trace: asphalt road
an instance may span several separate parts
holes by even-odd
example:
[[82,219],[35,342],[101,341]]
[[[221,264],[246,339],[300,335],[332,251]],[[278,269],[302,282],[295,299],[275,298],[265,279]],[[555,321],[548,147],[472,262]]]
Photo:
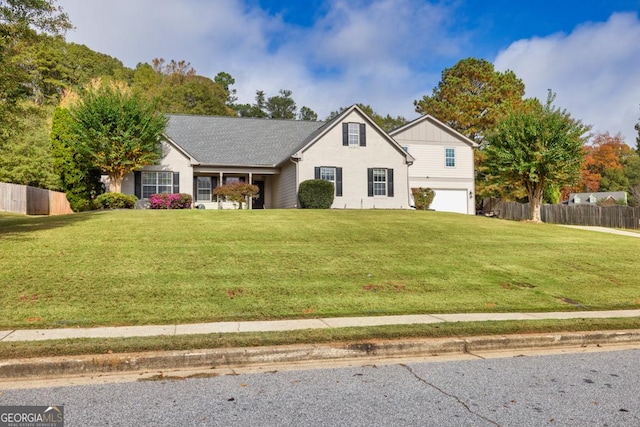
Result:
[[342,368],[281,371],[200,378],[102,384],[32,389],[3,390],[0,394],[0,405],[64,405],[66,426],[446,426],[640,426],[640,349],[608,352],[432,362],[414,362]]

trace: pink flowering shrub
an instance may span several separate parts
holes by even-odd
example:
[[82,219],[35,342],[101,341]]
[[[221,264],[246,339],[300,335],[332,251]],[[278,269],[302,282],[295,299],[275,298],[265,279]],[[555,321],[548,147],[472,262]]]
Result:
[[187,209],[191,208],[192,200],[192,196],[188,194],[182,193],[178,193],[176,194],[152,194],[149,198],[150,207],[153,209]]

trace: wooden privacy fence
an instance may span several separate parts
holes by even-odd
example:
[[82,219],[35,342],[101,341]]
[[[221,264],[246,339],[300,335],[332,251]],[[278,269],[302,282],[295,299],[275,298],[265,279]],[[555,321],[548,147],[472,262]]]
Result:
[[60,192],[51,191],[29,186],[6,183],[0,183],[0,211],[31,215],[57,215],[73,213],[65,194]]
[[[574,205],[546,204],[541,206],[541,220],[546,223],[570,225],[598,226],[616,228],[640,229],[640,207],[633,207],[614,205],[610,206],[584,205]],[[512,220],[526,220],[530,218],[529,203],[523,204],[515,202],[506,202],[498,201],[495,205],[495,210],[500,218]]]

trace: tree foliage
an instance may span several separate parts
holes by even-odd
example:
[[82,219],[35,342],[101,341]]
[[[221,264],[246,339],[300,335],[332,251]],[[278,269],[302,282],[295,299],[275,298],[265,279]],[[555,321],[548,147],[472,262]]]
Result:
[[133,74],[133,87],[138,94],[149,102],[157,103],[159,111],[166,113],[235,116],[237,112],[227,105],[229,93],[218,83],[205,76],[198,75],[194,68],[187,62],[183,60],[179,61],[172,60],[168,62],[161,58],[155,58],[151,64],[138,64]]
[[48,110],[34,105],[27,105],[23,106],[21,114],[13,125],[17,127],[11,140],[0,142],[0,181],[31,186],[48,189],[60,189],[60,180],[54,171],[49,140],[49,129]]
[[297,106],[295,101],[292,96],[292,91],[284,89],[280,89],[279,95],[272,96],[267,98],[265,92],[261,90],[256,91],[255,102],[252,104],[239,104],[233,105],[239,116],[244,117],[279,119],[283,119],[292,120],[297,118],[301,120],[317,120],[317,114],[308,107],[304,106],[297,115]]
[[486,153],[486,162],[491,172],[488,178],[499,183],[525,188],[531,209],[531,221],[540,221],[540,207],[545,189],[550,185],[572,185],[579,179],[580,167],[583,156],[583,146],[588,136],[589,127],[572,118],[569,113],[553,106],[555,95],[550,92],[545,106],[538,103],[537,108],[521,109],[512,109],[487,138]]
[[31,93],[29,89],[30,78],[28,73],[20,62],[15,60],[17,54],[27,41],[37,37],[36,30],[54,33],[60,33],[72,27],[67,16],[56,4],[54,0],[5,0],[0,3],[0,140],[6,140],[15,135],[19,120],[24,114],[22,101],[28,98]]
[[226,105],[232,108],[237,100],[236,89],[232,89],[231,86],[235,84],[235,80],[229,73],[221,71],[214,78],[214,82],[220,86],[227,94],[227,98]]
[[616,191],[625,190],[628,186],[628,180],[625,176],[624,171],[623,159],[632,152],[631,148],[625,143],[621,135],[612,136],[608,133],[600,133],[595,136],[590,145],[585,146],[585,156],[582,166],[580,183],[576,189],[578,192],[585,191],[589,192],[600,191]]
[[248,203],[250,198],[256,199],[259,194],[259,188],[257,185],[249,184],[239,181],[241,182],[232,182],[216,187],[213,192],[214,196],[220,197],[238,204],[239,209],[242,209],[242,203]]
[[122,84],[99,84],[82,92],[77,103],[70,108],[72,118],[71,127],[74,140],[70,141],[76,152],[89,159],[92,164],[110,177],[110,192],[120,192],[124,175],[132,171],[156,162],[161,155],[161,147],[160,138],[166,127],[167,119],[156,111],[154,106],[146,102]]
[[56,5],[56,0],[3,0],[0,4],[0,25],[7,26],[15,26],[20,30],[25,30],[32,28],[51,33],[60,33],[72,28],[67,14],[63,12],[62,8]]
[[292,120],[296,118],[297,105],[291,96],[293,91],[283,89],[279,91],[279,95],[269,97],[266,102],[266,109],[270,119],[285,119]]
[[243,117],[266,118],[269,116],[266,110],[266,96],[263,90],[256,91],[255,102],[252,104],[238,104],[234,106],[239,116]]
[[[375,112],[371,106],[359,103],[355,104],[374,121],[380,127],[387,132],[400,127],[407,123],[407,119],[401,116],[393,117],[388,114],[385,117]],[[349,107],[341,107],[339,110],[330,112],[329,116],[327,117],[327,121],[332,119],[341,113]]]
[[425,95],[422,99],[414,101],[415,109],[417,113],[431,115],[471,139],[478,143],[482,143],[486,135],[507,112],[511,108],[521,103],[525,92],[524,83],[511,71],[501,72],[495,71],[493,64],[483,59],[467,58],[458,62],[454,66],[443,71],[441,80],[430,97]]
[[306,121],[317,121],[318,117],[317,113],[310,108],[306,106],[302,106],[300,110],[299,115],[299,120]]
[[92,209],[94,199],[103,192],[100,169],[94,166],[88,156],[82,154],[76,150],[75,143],[77,139],[73,132],[73,118],[68,108],[58,107],[54,111],[50,136],[52,150],[53,168],[60,180],[62,188],[66,193],[72,209],[77,212]]

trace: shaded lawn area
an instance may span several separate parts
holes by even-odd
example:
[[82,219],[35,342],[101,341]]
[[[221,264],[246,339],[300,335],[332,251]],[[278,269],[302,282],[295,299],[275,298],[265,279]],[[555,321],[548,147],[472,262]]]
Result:
[[168,211],[136,210],[85,213],[59,217],[28,217],[0,214],[0,329],[82,326],[182,323],[264,319],[461,312],[499,312],[634,309],[640,307],[640,265],[636,259],[640,249],[640,239],[546,225],[511,222],[488,218],[433,212],[364,210],[342,210]]

